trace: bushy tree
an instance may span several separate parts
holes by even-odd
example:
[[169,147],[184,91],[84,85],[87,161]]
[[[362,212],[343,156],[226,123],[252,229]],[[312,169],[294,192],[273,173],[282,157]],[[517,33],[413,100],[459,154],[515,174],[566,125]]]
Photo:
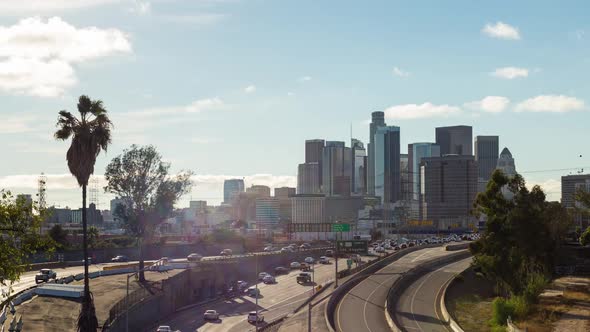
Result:
[[[180,197],[190,191],[192,184],[190,178],[193,172],[183,171],[174,176],[170,175],[170,164],[163,162],[161,156],[153,146],[139,146],[133,145],[128,149],[124,150],[122,154],[114,158],[107,166],[105,176],[108,184],[104,190],[124,198],[127,204],[119,205],[114,214],[122,220],[122,224],[128,235],[138,238],[139,260],[139,267],[141,271],[144,267],[143,248],[144,241],[152,236],[155,229],[160,223],[172,214],[174,205]],[[145,281],[144,272],[140,271],[138,280]]]
[[59,248],[66,248],[69,244],[67,237],[68,233],[68,231],[63,229],[62,225],[56,224],[49,230],[48,235],[56,244]]
[[[549,275],[552,270],[555,251],[567,231],[570,221],[565,209],[559,204],[554,202],[547,202],[545,194],[539,186],[534,186],[530,191],[526,188],[524,179],[519,174],[509,179],[501,171],[494,172],[485,192],[478,194],[473,208],[476,215],[484,214],[487,216],[486,229],[481,238],[470,245],[470,249],[474,256],[474,265],[480,268],[487,277],[495,282],[498,290],[505,293],[522,294],[526,288],[528,281],[535,275]],[[512,198],[508,199],[503,195],[501,190],[506,185],[513,194]]]
[[0,284],[4,285],[18,280],[20,276],[25,270],[28,263],[28,257],[39,250],[52,251],[51,241],[47,241],[47,238],[41,236],[39,230],[42,223],[44,211],[40,210],[37,204],[28,202],[24,197],[14,198],[9,191],[0,190]]
[[582,246],[585,246],[590,244],[590,225],[582,234],[580,237],[579,241]]

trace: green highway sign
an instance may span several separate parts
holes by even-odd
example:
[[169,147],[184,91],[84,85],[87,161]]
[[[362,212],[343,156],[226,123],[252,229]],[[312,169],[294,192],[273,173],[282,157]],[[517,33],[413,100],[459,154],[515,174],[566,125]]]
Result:
[[350,232],[350,224],[338,223],[334,223],[336,224],[332,224],[332,232]]
[[368,241],[358,240],[340,240],[336,243],[337,253],[360,254],[366,254],[368,251]]

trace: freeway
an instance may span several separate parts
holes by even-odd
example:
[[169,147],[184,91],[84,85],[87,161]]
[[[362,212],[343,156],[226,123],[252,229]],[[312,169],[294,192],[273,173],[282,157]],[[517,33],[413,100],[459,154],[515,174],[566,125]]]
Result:
[[445,266],[422,276],[415,281],[407,288],[400,295],[395,305],[395,320],[401,329],[405,331],[450,331],[444,323],[440,312],[439,301],[444,285],[453,277],[467,268],[471,262],[472,258],[468,258]]
[[[246,317],[249,311],[259,310],[263,312],[266,322],[270,322],[291,312],[311,295],[312,287],[297,284],[295,278],[299,271],[292,271],[287,275],[277,276],[277,283],[267,285],[259,283],[260,295],[257,308],[254,297],[242,296],[229,300],[220,300],[204,305],[193,307],[179,312],[161,323],[161,325],[170,325],[174,330],[187,331],[212,332],[237,332],[254,331],[255,327],[246,321]],[[330,258],[330,264],[323,265],[315,264],[315,284],[321,284],[334,279],[334,261]],[[215,322],[205,322],[202,317],[205,310],[217,310],[220,314],[220,320]],[[346,259],[338,259],[339,270],[346,267]],[[145,331],[154,331],[154,327]]]
[[404,256],[368,277],[351,289],[341,300],[336,308],[335,317],[336,330],[343,332],[357,332],[366,331],[371,332],[392,331],[386,320],[385,311],[385,305],[388,293],[392,285],[401,275],[417,265],[429,260],[442,257],[450,254],[454,252],[445,251],[444,247],[436,247],[421,249],[410,253]]

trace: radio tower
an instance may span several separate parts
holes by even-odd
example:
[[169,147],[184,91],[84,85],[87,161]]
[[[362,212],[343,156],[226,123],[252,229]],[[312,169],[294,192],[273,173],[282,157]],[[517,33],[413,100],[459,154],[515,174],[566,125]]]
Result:
[[95,204],[97,211],[99,208],[99,195],[98,197],[99,189],[99,182],[97,177],[93,177],[90,181],[90,185],[89,192],[90,196],[89,198],[89,202]]
[[46,209],[46,192],[47,178],[44,174],[42,172],[38,179],[38,192],[39,208],[42,210]]

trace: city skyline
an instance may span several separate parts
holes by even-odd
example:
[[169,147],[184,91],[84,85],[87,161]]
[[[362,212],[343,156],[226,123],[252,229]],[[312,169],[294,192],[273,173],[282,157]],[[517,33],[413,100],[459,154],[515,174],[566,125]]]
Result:
[[[584,74],[590,68],[588,26],[581,8],[588,4],[557,7],[530,1],[502,6],[459,2],[450,7],[434,4],[426,10],[418,5],[399,6],[384,2],[367,5],[336,6],[336,1],[313,5],[319,9],[311,14],[303,4],[280,4],[255,1],[81,1],[74,7],[62,1],[48,1],[33,10],[13,1],[3,1],[0,5],[0,96],[3,105],[0,135],[5,159],[0,165],[0,187],[17,193],[36,194],[37,178],[43,171],[48,178],[48,203],[75,208],[81,206],[79,190],[65,163],[66,144],[52,139],[58,109],[74,111],[77,95],[86,94],[103,100],[115,124],[113,146],[97,159],[96,174],[101,175],[107,163],[132,143],[155,145],[174,170],[190,169],[196,172],[194,190],[178,204],[187,207],[189,200],[203,199],[214,205],[223,200],[223,180],[231,178],[245,178],[246,185],[296,186],[297,165],[305,161],[304,141],[310,139],[350,142],[350,132],[368,146],[370,112],[383,110],[387,124],[401,127],[401,154],[411,142],[435,142],[435,128],[454,125],[473,125],[473,136],[499,135],[499,148],[509,147],[529,185],[541,183],[551,199],[560,200],[560,177],[590,164],[584,145],[588,113],[589,87]],[[57,34],[70,45],[69,49],[54,41]],[[288,22],[275,31],[268,31],[279,20]],[[101,192],[101,209],[111,197]],[[546,23],[556,19],[563,24],[547,28]],[[387,30],[373,23],[388,20]],[[533,173],[527,171],[569,169],[571,170]],[[195,42],[185,43],[186,30]],[[88,49],[90,40],[102,48]],[[356,11],[364,14],[360,22],[355,19]],[[87,33],[91,39],[80,40]]]

